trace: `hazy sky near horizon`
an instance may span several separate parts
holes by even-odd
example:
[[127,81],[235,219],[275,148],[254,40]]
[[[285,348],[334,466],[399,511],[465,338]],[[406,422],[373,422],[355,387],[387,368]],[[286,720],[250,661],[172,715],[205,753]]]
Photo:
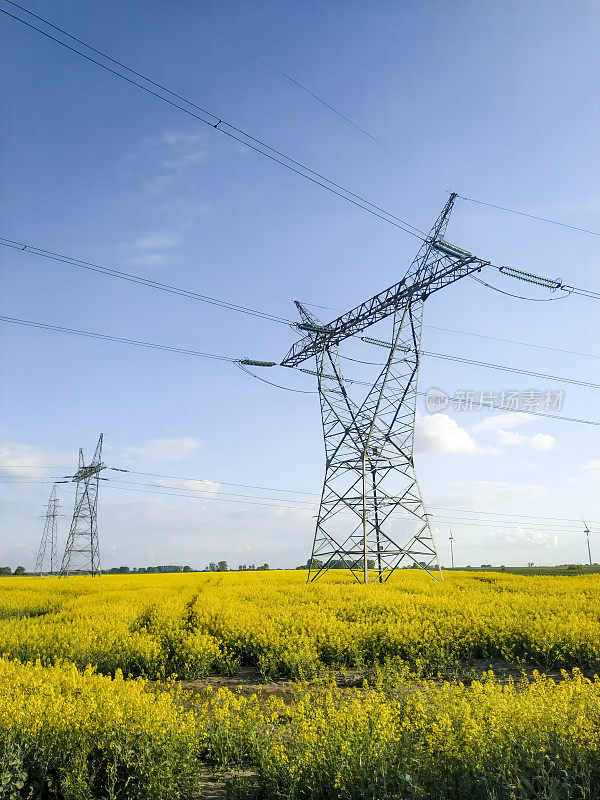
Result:
[[[430,229],[449,191],[594,230],[599,230],[599,10],[594,2],[273,3],[195,2],[24,2],[27,8],[424,230]],[[418,240],[362,211],[2,15],[2,236],[292,319],[296,297],[326,321],[400,279],[417,251]],[[294,566],[308,559],[323,471],[321,427],[317,395],[285,391],[254,380],[232,364],[2,323],[0,327],[0,564],[34,566],[51,479],[75,469],[79,446],[90,458],[101,430],[105,436],[105,463],[138,471],[101,486],[99,514],[103,566],[185,563],[200,569],[212,560]],[[449,564],[448,531],[452,523],[457,565],[583,562],[587,557],[580,516],[590,517],[594,561],[600,561],[599,428],[528,415],[452,408],[431,415],[421,399],[418,406],[416,460],[421,487],[438,532],[441,562]],[[0,249],[2,315],[229,356],[280,360],[298,336],[290,327],[81,270],[16,250]],[[490,271],[484,279],[504,290],[545,302],[506,297],[467,278],[431,298],[425,306],[424,349],[599,384],[598,301],[573,296],[563,299]],[[482,257],[598,291],[598,237],[457,200],[446,238]],[[424,356],[419,389],[483,392],[563,392],[562,416],[598,420],[598,389],[501,372]],[[312,377],[278,368],[260,375],[295,390],[314,391]],[[73,500],[72,486],[62,484],[59,550],[64,546]],[[370,134],[362,133],[281,74],[301,83]],[[359,358],[381,357],[365,344],[352,351]],[[347,367],[351,377],[364,377],[366,367]],[[197,493],[177,498],[182,486]]]

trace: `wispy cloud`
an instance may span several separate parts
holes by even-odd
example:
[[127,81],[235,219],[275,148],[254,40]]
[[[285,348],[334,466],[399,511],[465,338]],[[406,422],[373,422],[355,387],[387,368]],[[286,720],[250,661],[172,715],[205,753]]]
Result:
[[501,429],[496,430],[502,444],[510,446],[527,446],[537,450],[549,450],[555,445],[555,438],[549,434],[539,433],[529,436],[522,435],[514,431],[508,431]]
[[517,501],[521,503],[525,501],[530,502],[547,494],[547,488],[541,485],[520,483],[515,484],[499,481],[469,481],[471,482],[451,484],[448,492],[433,497],[433,503],[440,506],[452,505],[457,507],[474,508],[506,509],[513,502]]
[[76,453],[43,448],[18,442],[0,442],[0,474],[7,477],[38,478],[45,479],[56,473],[56,467],[63,468],[70,464],[74,467],[77,457]]
[[200,163],[206,159],[209,154],[204,144],[205,140],[205,135],[200,133],[192,133],[177,131],[167,131],[158,138],[158,142],[167,146],[167,153],[162,162],[163,169],[172,170],[179,170],[185,167]]
[[182,438],[160,439],[153,439],[144,444],[125,448],[125,456],[128,458],[136,457],[151,460],[179,460],[184,458],[199,449],[201,445],[200,441],[191,437],[180,437]]
[[167,480],[161,479],[155,481],[156,484],[165,488],[180,491],[186,491],[190,493],[191,499],[194,499],[194,492],[198,493],[198,499],[201,500],[208,496],[214,496],[220,488],[220,484],[216,482],[208,480]]
[[183,242],[182,231],[178,230],[151,230],[145,232],[135,239],[120,244],[120,248],[126,255],[128,261],[136,265],[160,265],[173,260],[174,256],[173,250]]
[[132,249],[143,250],[150,250],[171,248],[181,244],[181,233],[174,231],[151,231],[144,234],[137,239],[128,244]]
[[552,550],[558,548],[558,535],[547,533],[534,528],[529,528],[503,529],[499,528],[491,533],[489,538],[496,542],[503,542],[513,545],[520,545],[527,546],[532,545],[541,546]]
[[588,462],[583,465],[583,469],[595,478],[600,478],[600,459],[596,459],[598,460],[593,460]]
[[481,421],[472,426],[471,429],[474,433],[489,431],[509,430],[532,421],[531,415],[517,412],[511,413],[500,413],[488,416]]

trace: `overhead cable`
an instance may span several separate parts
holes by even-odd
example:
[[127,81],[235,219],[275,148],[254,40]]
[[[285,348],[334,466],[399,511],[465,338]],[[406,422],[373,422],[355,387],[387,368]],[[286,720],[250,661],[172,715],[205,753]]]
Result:
[[[206,353],[189,349],[148,342],[75,329],[65,327],[5,316],[0,316],[0,321],[91,338],[133,345],[156,350],[173,352],[182,354],[234,363],[247,374],[259,381],[280,389],[297,393],[310,394],[318,393],[314,390],[303,390],[284,386],[265,379],[248,370],[244,363],[247,359],[237,359],[228,356]],[[537,411],[521,409],[520,413],[527,413],[552,419],[600,426],[600,422],[578,418],[569,417]],[[511,409],[496,405],[488,405],[489,410],[511,411]],[[354,379],[346,379],[346,382],[361,385],[369,385],[365,381]],[[557,380],[561,379],[557,376],[545,376]],[[421,396],[427,396],[425,392],[416,392]],[[271,365],[275,362],[261,362]],[[448,356],[452,361],[456,357]]]
[[289,320],[273,314],[208,296],[189,290],[162,283],[145,277],[103,266],[63,254],[57,253],[35,246],[0,237],[0,245],[39,256],[72,266],[163,291],[196,300],[253,316],[288,325],[293,323]]
[[[4,0],[15,7],[35,18],[122,69],[134,75],[160,91],[155,91],[142,83],[114,69],[27,21],[1,8],[2,13],[18,21],[71,51],[133,85],[175,107],[205,124],[288,169],[392,225],[420,239],[426,238],[427,234],[411,224],[305,165],[223,119],[121,62],[55,25],[47,20],[10,0]],[[191,107],[188,108],[158,92],[164,92]]]
[[205,358],[230,362],[235,362],[234,358],[226,356],[201,352],[193,350],[121,337],[76,329],[16,318],[4,316],[0,316],[0,321],[48,330],[97,339],[133,345],[157,350],[173,352]]
[[563,227],[568,228],[600,237],[600,232],[595,231],[576,226],[525,212],[490,203],[484,201],[466,197],[462,195],[457,196],[466,201],[490,207],[507,212],[541,221]]

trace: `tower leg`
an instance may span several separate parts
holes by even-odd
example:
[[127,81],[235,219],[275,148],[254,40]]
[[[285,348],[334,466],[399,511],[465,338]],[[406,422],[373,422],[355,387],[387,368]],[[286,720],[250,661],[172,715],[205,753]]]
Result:
[[412,298],[394,317],[393,335],[387,360],[374,383],[360,404],[351,399],[357,387],[350,381],[344,381],[340,366],[340,357],[336,347],[325,347],[316,359],[326,458],[326,469],[307,580],[313,581],[332,568],[349,568],[358,582],[385,582],[401,563],[423,569],[436,579],[442,578],[433,534],[416,476],[413,457],[413,443],[423,301]]

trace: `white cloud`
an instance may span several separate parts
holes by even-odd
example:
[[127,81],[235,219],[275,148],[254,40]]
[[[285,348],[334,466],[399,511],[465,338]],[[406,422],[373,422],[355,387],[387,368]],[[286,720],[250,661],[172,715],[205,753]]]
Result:
[[126,255],[128,262],[135,265],[154,265],[159,266],[173,259],[173,249],[179,246],[183,240],[181,226],[173,230],[163,230],[147,231],[137,238],[130,241],[120,243],[119,247]]
[[516,500],[521,504],[525,501],[530,502],[547,494],[547,488],[541,485],[529,484],[511,484],[499,481],[472,481],[467,483],[450,485],[448,493],[433,496],[433,505],[475,509],[486,508],[508,510],[508,506]]
[[167,131],[160,136],[157,141],[158,145],[167,145],[167,153],[162,163],[163,168],[170,170],[179,170],[190,165],[199,163],[205,160],[209,153],[202,144],[205,140],[205,135],[202,133],[190,133],[178,131]]
[[197,439],[190,437],[181,437],[183,438],[161,439],[153,439],[143,445],[135,446],[130,446],[124,449],[126,456],[130,458],[134,456],[147,459],[179,460],[189,455],[197,450],[201,444]]
[[0,446],[0,474],[15,477],[39,478],[44,479],[56,472],[56,468],[62,469],[71,467],[75,468],[77,457],[76,452],[67,452],[43,448],[16,442],[2,442]]
[[508,430],[529,422],[531,422],[531,416],[523,413],[515,412],[504,412],[488,416],[471,427],[471,431],[476,432]]
[[551,534],[535,529],[530,529],[519,527],[515,529],[503,529],[499,527],[490,534],[490,538],[497,542],[505,542],[512,545],[517,544],[542,546],[548,549],[555,549],[558,545],[558,538],[556,534]]
[[441,452],[463,454],[477,454],[485,451],[479,448],[472,436],[466,429],[459,426],[457,422],[446,414],[438,413],[435,414],[417,417],[415,429],[415,451],[420,454]]
[[198,492],[198,500],[206,499],[207,495],[212,496],[218,492],[220,484],[216,482],[208,480],[162,480],[155,480],[156,485],[162,486],[168,489],[179,490],[187,490],[190,494],[190,498],[194,499],[194,492]]
[[600,478],[600,459],[590,461],[583,465],[583,469],[591,474],[594,478]]
[[537,450],[549,450],[555,445],[555,439],[550,434],[538,433],[529,437],[510,430],[499,429],[495,431],[498,435],[502,444],[510,446],[528,446]]
[[167,131],[158,137],[158,141],[165,143],[171,146],[177,146],[183,144],[192,144],[196,143],[204,138],[201,133],[192,133],[170,130],[172,131]]
[[166,249],[174,247],[180,244],[182,240],[180,232],[170,231],[159,232],[157,231],[150,231],[133,241],[123,245],[131,249],[142,250]]
[[529,439],[531,445],[534,449],[541,450],[548,450],[554,446],[555,440],[550,434],[537,433]]

